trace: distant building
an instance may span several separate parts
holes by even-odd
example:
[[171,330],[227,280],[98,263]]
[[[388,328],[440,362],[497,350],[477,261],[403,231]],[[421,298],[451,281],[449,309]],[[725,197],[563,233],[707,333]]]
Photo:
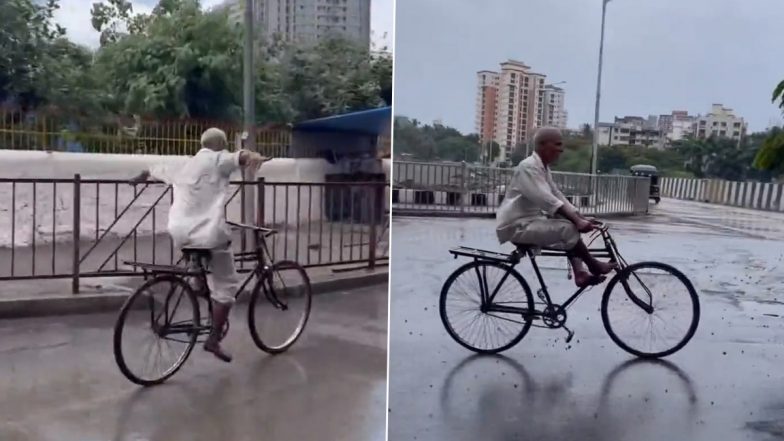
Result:
[[711,110],[708,114],[698,116],[693,126],[693,133],[695,138],[700,139],[706,139],[711,137],[728,138],[737,141],[740,145],[740,141],[745,137],[747,129],[747,124],[742,117],[736,117],[731,108],[727,108],[720,104],[713,104]]
[[[482,143],[496,142],[501,146],[499,158],[494,158],[502,162],[509,158],[516,146],[528,144],[536,128],[548,125],[548,121],[565,126],[567,113],[563,110],[565,92],[561,89],[545,85],[545,75],[533,72],[530,67],[519,61],[509,60],[500,64],[500,72],[484,70],[477,72],[477,85],[475,127]],[[548,107],[545,100],[547,95],[548,103],[552,98],[552,107]]]
[[567,129],[567,112],[565,109],[565,93],[563,89],[552,85],[546,85],[544,92],[544,125],[551,127],[556,127],[562,130]]
[[658,125],[658,118],[654,116],[646,118],[634,116],[627,116],[620,118],[616,117],[614,123],[600,123],[598,126],[598,144],[608,146],[621,145],[655,147],[656,148],[664,148],[665,144],[664,139]]
[[[288,42],[315,42],[335,35],[339,35],[358,42],[369,48],[370,44],[370,0],[254,0],[254,18],[258,35],[268,38],[278,38]],[[216,9],[226,9],[230,20],[239,24],[243,22],[245,0],[227,0]]]

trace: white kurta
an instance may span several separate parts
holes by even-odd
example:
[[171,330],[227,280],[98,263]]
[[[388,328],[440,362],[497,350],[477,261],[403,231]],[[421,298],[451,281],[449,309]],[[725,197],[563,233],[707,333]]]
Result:
[[189,246],[194,247],[213,248],[224,246],[230,239],[230,231],[226,225],[224,207],[232,173],[240,169],[239,154],[226,151],[214,151],[207,149],[202,149],[182,166],[158,165],[151,167],[150,175],[173,186],[173,202],[169,212],[168,231],[178,248]]
[[224,208],[229,187],[231,175],[240,168],[239,153],[202,149],[182,166],[164,165],[157,165],[150,168],[150,175],[173,186],[173,202],[169,212],[168,229],[176,248],[189,247],[208,248],[212,250],[208,278],[212,299],[222,303],[233,303],[239,280],[234,264],[234,258],[230,246],[231,232],[225,220]]
[[552,248],[572,249],[579,239],[579,233],[574,225],[568,220],[554,218],[558,210],[565,204],[574,210],[574,207],[557,187],[548,168],[544,164],[535,151],[532,155],[519,163],[507,188],[505,196],[496,214],[497,225],[497,236],[500,243],[510,242]]

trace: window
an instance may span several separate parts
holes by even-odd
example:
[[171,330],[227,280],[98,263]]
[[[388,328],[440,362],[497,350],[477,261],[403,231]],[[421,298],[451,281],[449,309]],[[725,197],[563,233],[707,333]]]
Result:
[[727,123],[725,122],[721,122],[721,127],[727,127]]
[[718,124],[715,120],[712,124],[713,127],[716,127]]
[[740,132],[738,131],[734,131],[733,133],[733,137],[740,137]]
[[723,130],[719,132],[719,136],[723,136],[722,137],[726,136],[726,131]]
[[741,123],[739,122],[737,122],[733,124],[734,129],[735,128],[739,128],[741,127]]

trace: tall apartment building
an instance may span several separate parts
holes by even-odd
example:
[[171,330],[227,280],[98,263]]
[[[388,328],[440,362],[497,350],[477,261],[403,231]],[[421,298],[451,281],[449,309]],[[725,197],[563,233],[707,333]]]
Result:
[[[500,155],[496,160],[503,162],[510,156],[516,146],[527,144],[536,128],[545,125],[545,75],[533,72],[530,67],[519,61],[509,60],[500,64],[500,72],[490,71],[478,71],[477,76],[477,90],[475,127],[482,143],[494,141],[501,146]],[[554,111],[560,119],[566,116],[564,114]],[[563,103],[563,94],[561,93],[559,102]],[[554,102],[556,92],[553,92]]]
[[[370,0],[254,0],[254,17],[258,34],[267,38],[278,38],[290,42],[316,42],[329,36],[340,35],[370,47]],[[227,0],[219,7],[227,10],[231,21],[243,23],[245,0]]]
[[546,85],[544,93],[544,125],[552,127],[556,127],[563,130],[567,129],[567,121],[568,115],[565,109],[565,91],[561,88],[551,85]]
[[747,128],[747,124],[742,117],[737,117],[731,109],[725,107],[721,104],[713,104],[710,112],[705,115],[701,115],[697,117],[693,127],[693,132],[696,139],[705,139],[712,136],[716,137],[729,138],[735,140],[739,143],[746,134]]

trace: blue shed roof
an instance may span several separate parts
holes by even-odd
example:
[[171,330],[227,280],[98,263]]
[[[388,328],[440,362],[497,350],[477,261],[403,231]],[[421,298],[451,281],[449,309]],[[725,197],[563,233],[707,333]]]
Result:
[[350,133],[375,136],[388,134],[391,126],[391,106],[378,108],[304,121],[293,125],[293,131],[326,132],[335,132]]

